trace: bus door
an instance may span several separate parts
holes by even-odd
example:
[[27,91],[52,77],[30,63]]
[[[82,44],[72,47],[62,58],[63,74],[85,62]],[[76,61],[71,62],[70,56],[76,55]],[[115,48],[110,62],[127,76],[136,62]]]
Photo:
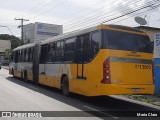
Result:
[[76,42],[76,54],[77,70],[77,79],[82,79],[86,80],[87,79],[86,74],[87,74],[86,71],[87,73],[87,68],[86,64],[89,59],[89,48],[90,50],[89,43],[90,43],[89,40],[89,34],[83,34],[85,35],[78,36]]

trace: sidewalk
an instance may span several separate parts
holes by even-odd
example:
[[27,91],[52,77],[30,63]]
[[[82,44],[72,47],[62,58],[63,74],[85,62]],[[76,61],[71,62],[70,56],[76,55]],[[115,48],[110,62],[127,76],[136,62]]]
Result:
[[2,66],[3,69],[5,69],[9,70],[9,66]]
[[120,99],[125,100],[131,102],[141,104],[147,106],[151,106],[149,107],[155,108],[160,110],[160,96],[148,95],[112,95],[110,96],[118,99]]
[[127,97],[131,99],[132,99],[144,102],[155,105],[160,107],[160,96],[148,95],[128,95]]

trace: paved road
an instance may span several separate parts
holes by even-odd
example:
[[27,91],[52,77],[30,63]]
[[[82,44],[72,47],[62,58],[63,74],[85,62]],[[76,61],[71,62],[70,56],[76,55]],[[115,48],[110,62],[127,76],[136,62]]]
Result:
[[[158,111],[158,109],[148,106],[137,103],[133,103],[129,101],[122,100],[111,97],[93,97],[91,98],[73,94],[69,97],[62,96],[59,90],[54,89],[30,83],[27,83],[19,79],[15,78],[14,78],[8,74],[8,70],[4,69],[0,69],[0,111],[74,111],[69,113],[75,117],[60,117],[48,118],[50,117],[40,118],[43,120],[47,119],[54,120],[52,119],[73,120],[77,119],[84,120],[97,120],[102,119],[121,120],[135,119],[140,120],[143,118],[141,117],[131,117],[133,118],[124,117],[124,115],[128,115],[129,111],[145,111],[143,110],[152,111]],[[144,119],[157,120],[159,119],[156,117],[147,117]],[[76,117],[76,114],[81,114],[85,116],[93,116],[91,117]],[[26,118],[10,118],[9,120],[11,119],[15,120],[22,119],[26,120]],[[60,114],[56,112],[52,112],[58,116],[66,112],[61,112]],[[0,120],[2,119],[6,120],[8,118],[2,118],[1,116]],[[34,118],[35,120],[39,120],[39,118]],[[99,118],[96,116],[100,114]],[[81,112],[75,112],[77,111],[83,111]],[[104,116],[108,116],[109,117],[104,117]],[[118,117],[121,116],[122,114],[122,117]]]

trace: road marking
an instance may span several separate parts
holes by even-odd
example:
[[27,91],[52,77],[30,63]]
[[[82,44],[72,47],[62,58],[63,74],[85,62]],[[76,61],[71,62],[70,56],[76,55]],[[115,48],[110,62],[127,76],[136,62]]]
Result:
[[97,110],[88,106],[83,105],[85,106],[83,107],[85,107],[92,110],[99,112],[110,117],[114,118],[115,119],[120,119],[118,117],[110,115],[110,114]]

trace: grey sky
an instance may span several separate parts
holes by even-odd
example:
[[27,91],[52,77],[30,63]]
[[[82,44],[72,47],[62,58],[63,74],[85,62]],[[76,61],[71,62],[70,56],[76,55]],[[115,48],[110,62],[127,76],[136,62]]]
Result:
[[[102,22],[119,16],[129,12],[137,9],[138,8],[143,7],[152,3],[155,3],[156,5],[160,4],[160,0],[134,0],[136,1],[130,0],[6,0],[4,1],[0,0],[1,4],[0,5],[0,14],[1,16],[0,25],[4,25],[9,27],[15,36],[20,36],[20,29],[17,28],[18,25],[20,25],[20,21],[15,21],[14,18],[22,18],[29,19],[29,21],[24,23],[25,24],[37,22],[41,22],[55,24],[59,24],[64,26],[64,32],[68,32],[73,30],[80,29],[102,23]],[[130,26],[138,26],[138,25],[134,20],[134,16],[139,16],[143,17],[147,15],[146,19],[149,21],[149,25],[153,27],[160,27],[160,16],[159,12],[160,12],[159,8],[153,9],[155,10],[147,11],[152,7],[149,7],[133,14],[128,15],[122,18],[109,22],[110,23],[114,24],[118,24]],[[0,28],[0,34],[10,34],[10,33],[7,28],[1,27]],[[141,14],[138,13],[141,12]],[[146,11],[148,12],[143,12]]]

